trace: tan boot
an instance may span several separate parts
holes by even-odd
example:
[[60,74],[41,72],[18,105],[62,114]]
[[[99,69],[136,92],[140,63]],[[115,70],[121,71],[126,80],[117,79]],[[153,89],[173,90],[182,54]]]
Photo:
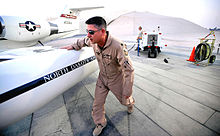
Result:
[[134,105],[133,104],[128,106],[127,107],[127,112],[130,114],[134,112]]
[[107,121],[106,120],[104,124],[100,124],[96,125],[96,126],[93,132],[93,136],[98,136],[106,126],[107,125]]
[[134,112],[134,107],[135,99],[133,97],[129,97],[129,103],[131,104],[127,105],[127,112],[130,114]]

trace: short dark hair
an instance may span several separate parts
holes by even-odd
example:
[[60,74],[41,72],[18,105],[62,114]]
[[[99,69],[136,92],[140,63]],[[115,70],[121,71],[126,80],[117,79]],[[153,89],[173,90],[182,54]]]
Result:
[[95,17],[90,18],[84,23],[88,24],[92,24],[96,26],[98,30],[99,29],[104,28],[106,29],[106,25],[107,27],[105,19],[99,16],[95,16]]

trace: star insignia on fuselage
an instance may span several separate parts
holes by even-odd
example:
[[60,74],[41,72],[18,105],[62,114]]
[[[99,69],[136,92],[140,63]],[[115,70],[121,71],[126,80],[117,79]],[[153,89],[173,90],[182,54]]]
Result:
[[32,32],[36,30],[37,28],[41,28],[41,26],[40,25],[36,25],[34,22],[30,21],[26,21],[25,23],[19,23],[19,27],[24,28],[25,28],[29,31]]

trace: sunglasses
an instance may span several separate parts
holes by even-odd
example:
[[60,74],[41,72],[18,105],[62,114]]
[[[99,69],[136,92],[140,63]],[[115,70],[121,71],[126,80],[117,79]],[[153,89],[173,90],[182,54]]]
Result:
[[93,35],[97,32],[101,30],[101,29],[96,30],[98,31],[91,30],[87,30],[85,31],[91,35]]

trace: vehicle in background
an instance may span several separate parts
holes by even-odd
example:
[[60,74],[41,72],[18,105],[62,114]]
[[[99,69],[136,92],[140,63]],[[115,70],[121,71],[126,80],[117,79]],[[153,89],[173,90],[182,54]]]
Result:
[[159,29],[159,28],[158,26],[158,31],[155,31],[155,30],[152,32],[143,32],[142,38],[143,39],[139,41],[139,47],[140,49],[138,50],[147,51],[148,51],[148,57],[151,58],[156,58],[161,51],[162,45],[162,41],[161,43],[162,38],[162,34]]

